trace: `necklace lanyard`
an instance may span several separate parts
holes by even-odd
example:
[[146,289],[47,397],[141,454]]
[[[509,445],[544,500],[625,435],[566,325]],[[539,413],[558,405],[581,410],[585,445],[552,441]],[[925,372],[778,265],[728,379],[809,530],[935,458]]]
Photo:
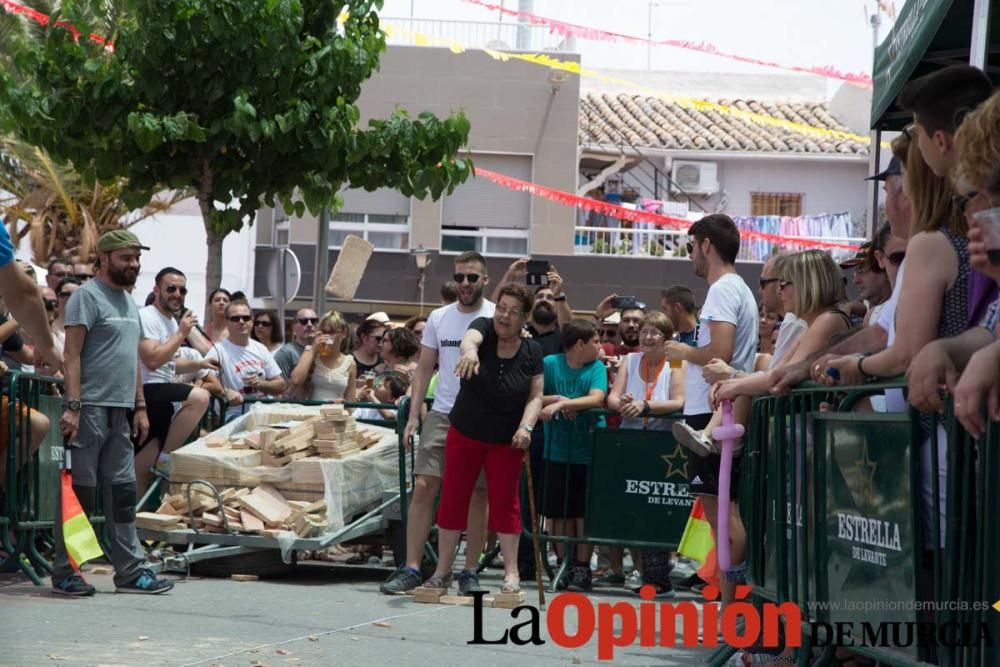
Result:
[[[645,384],[645,401],[648,403],[653,394],[660,375],[665,365],[666,361],[665,357],[661,359],[656,367],[655,373],[651,381],[644,379],[649,376],[649,365],[644,355],[640,366],[641,378]],[[643,418],[644,427],[648,425],[649,421],[649,416]]]

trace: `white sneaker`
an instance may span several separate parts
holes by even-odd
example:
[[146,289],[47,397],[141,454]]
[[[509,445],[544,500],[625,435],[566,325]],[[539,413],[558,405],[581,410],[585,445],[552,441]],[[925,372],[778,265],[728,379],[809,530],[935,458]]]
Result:
[[678,421],[673,423],[672,428],[672,433],[677,441],[683,446],[695,454],[702,457],[718,453],[715,442],[706,436],[703,431],[696,430],[691,427],[685,422]]

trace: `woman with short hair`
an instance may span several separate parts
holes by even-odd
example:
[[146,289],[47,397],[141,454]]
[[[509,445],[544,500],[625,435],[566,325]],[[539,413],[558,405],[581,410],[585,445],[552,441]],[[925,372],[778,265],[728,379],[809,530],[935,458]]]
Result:
[[[434,575],[425,583],[424,587],[447,588],[452,580],[452,566],[459,538],[466,526],[470,500],[481,470],[485,468],[489,506],[488,528],[498,534],[505,570],[502,592],[513,593],[521,590],[516,558],[521,530],[519,495],[522,462],[542,407],[543,377],[542,350],[537,342],[522,337],[521,332],[530,314],[533,300],[530,291],[524,285],[510,284],[500,289],[494,317],[474,319],[461,342],[461,357],[454,372],[462,379],[459,392],[449,417],[451,423],[445,443],[445,467],[437,516],[439,548],[439,560]],[[479,589],[476,571],[465,570],[458,575],[461,591]]]

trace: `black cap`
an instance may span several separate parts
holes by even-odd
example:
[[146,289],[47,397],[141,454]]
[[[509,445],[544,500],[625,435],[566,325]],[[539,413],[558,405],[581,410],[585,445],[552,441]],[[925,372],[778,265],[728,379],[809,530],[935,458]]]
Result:
[[863,180],[870,181],[886,181],[889,176],[898,176],[902,175],[902,167],[901,163],[897,158],[893,157],[884,171],[878,174],[869,177]]

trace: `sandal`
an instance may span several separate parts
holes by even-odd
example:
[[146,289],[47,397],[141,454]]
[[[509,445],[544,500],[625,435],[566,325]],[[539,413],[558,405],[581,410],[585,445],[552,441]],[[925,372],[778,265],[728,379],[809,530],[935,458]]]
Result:
[[508,594],[513,594],[521,592],[520,580],[515,578],[505,578],[501,587],[501,593]]

